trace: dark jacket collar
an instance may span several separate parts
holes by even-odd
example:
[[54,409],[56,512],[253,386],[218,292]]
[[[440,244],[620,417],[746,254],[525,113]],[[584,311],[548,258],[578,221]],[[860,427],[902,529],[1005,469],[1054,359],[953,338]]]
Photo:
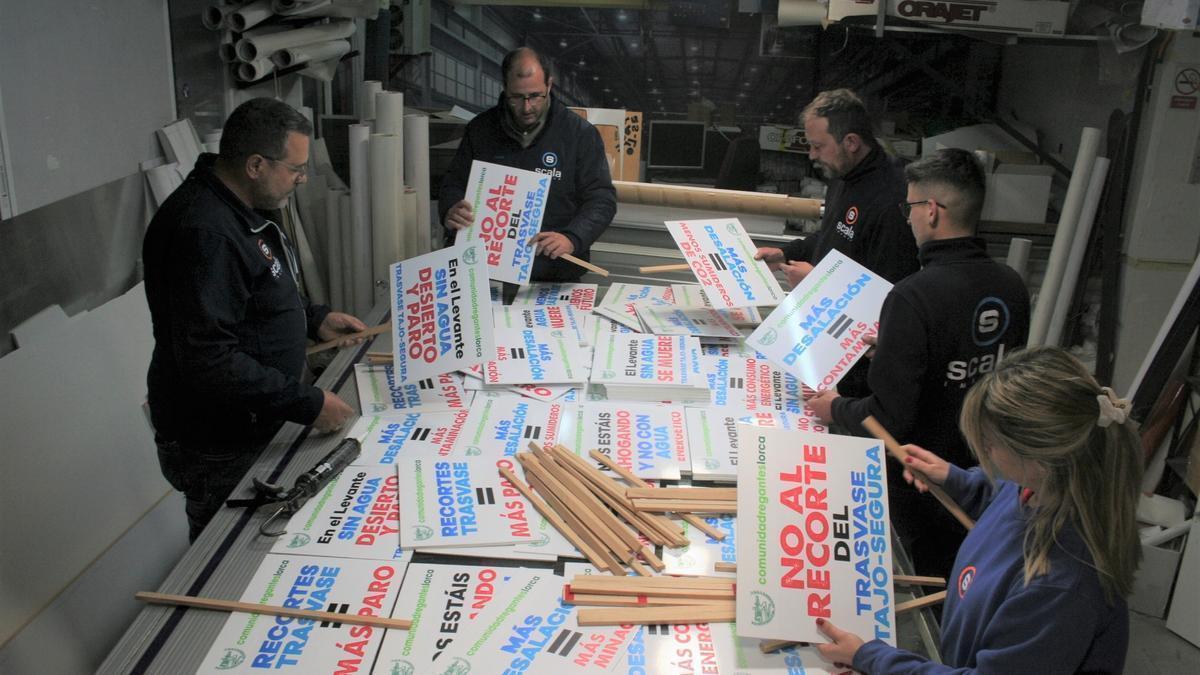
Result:
[[278,218],[278,211],[261,211],[253,209],[247,205],[234,193],[225,184],[216,174],[215,169],[217,155],[213,153],[201,153],[197,160],[189,178],[194,178],[204,184],[219,198],[231,208],[248,232],[257,233]]
[[857,165],[843,176],[841,180],[852,183],[877,170],[888,165],[890,161],[888,155],[884,152],[880,146],[875,146],[865,158]]
[[974,236],[927,241],[919,248],[918,255],[919,261],[922,267],[932,264],[937,264],[969,259],[988,258],[985,239]]

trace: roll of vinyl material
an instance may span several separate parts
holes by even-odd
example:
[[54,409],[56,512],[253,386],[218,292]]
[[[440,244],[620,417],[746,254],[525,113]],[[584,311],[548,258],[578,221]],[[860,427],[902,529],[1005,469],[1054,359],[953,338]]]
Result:
[[370,139],[372,238],[372,287],[375,301],[386,299],[388,295],[388,269],[390,265],[405,258],[405,230],[404,213],[402,207],[404,191],[400,176],[403,164],[403,138],[395,135],[373,134]]
[[383,91],[376,95],[375,104],[375,110],[376,114],[374,127],[375,133],[402,136],[403,132],[404,104],[404,97],[402,93],[398,92]]
[[268,58],[278,50],[319,42],[349,38],[355,31],[354,20],[344,19],[298,29],[283,31],[275,33],[245,37],[238,41],[236,46],[239,59],[247,62]]
[[327,189],[324,202],[326,226],[326,264],[330,290],[330,305],[335,308],[344,308],[348,306],[345,297],[345,288],[342,277],[342,242],[341,201],[342,191],[335,189]]
[[429,168],[429,119],[424,115],[405,115],[404,122],[404,175],[406,184],[412,187],[416,194],[416,225],[415,248],[410,249],[408,253],[410,257],[432,251],[431,210],[431,194]]
[[[237,32],[245,32],[274,15],[271,5],[271,0],[258,0],[228,13],[225,18],[225,26]],[[255,60],[251,58],[246,60]]]
[[1010,240],[1010,244],[1007,255],[1006,264],[1015,271],[1027,284],[1028,262],[1032,244],[1032,240],[1024,238],[1015,237]]
[[372,282],[370,174],[369,170],[370,126],[363,124],[355,124],[348,127],[349,141],[350,173],[352,212],[349,230],[351,234],[351,263],[354,313],[363,315],[370,310],[373,300]]
[[348,40],[335,40],[304,45],[282,49],[274,53],[272,60],[279,69],[310,62],[318,62],[333,59],[339,59],[350,51],[351,46]]
[[240,81],[247,82],[252,82],[260,79],[274,72],[275,65],[270,58],[265,58],[250,62],[244,62],[237,65],[237,77]]
[[376,96],[382,92],[382,82],[374,80],[367,80],[362,83],[360,106],[360,120],[365,122],[375,120],[376,116]]
[[347,311],[356,312],[354,308],[355,303],[353,245],[353,194],[349,191],[342,191],[339,196],[339,203],[342,245],[341,250],[341,267],[344,302],[343,306]]
[[1110,159],[1103,157],[1096,157],[1091,176],[1064,270],[1057,301],[1052,314],[1045,341],[1049,345],[1060,345],[1062,335],[1079,276],[1110,165]]

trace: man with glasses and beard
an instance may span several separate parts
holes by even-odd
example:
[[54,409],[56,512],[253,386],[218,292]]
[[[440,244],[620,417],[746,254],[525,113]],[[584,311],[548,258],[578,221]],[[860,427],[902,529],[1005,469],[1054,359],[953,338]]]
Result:
[[149,406],[161,468],[168,483],[185,494],[190,541],[194,541],[285,420],[327,431],[339,429],[354,412],[338,395],[303,382],[306,338],[323,341],[366,329],[359,319],[310,302],[300,294],[294,252],[276,220],[294,189],[306,180],[311,128],[309,121],[282,101],[257,97],[237,106],[223,127],[219,155],[202,153],[184,183],[164,202],[149,224],[143,246],[145,288],[156,341],[147,378]]
[[506,54],[501,65],[505,88],[497,105],[475,117],[469,124],[452,163],[443,180],[439,195],[439,213],[449,244],[457,231],[471,225],[474,215],[470,204],[463,198],[473,159],[543,173],[552,178],[540,233],[533,239],[537,251],[532,270],[533,281],[576,281],[586,270],[561,258],[565,253],[588,261],[590,246],[608,226],[616,212],[616,196],[599,131],[584,119],[572,113],[552,95],[553,79],[549,60],[525,46]]
[[835,249],[893,283],[918,270],[916,246],[911,232],[894,205],[905,196],[905,183],[900,169],[880,146],[872,130],[871,120],[861,99],[849,89],[836,89],[821,93],[801,112],[811,161],[829,182],[821,228],[816,234],[790,242],[782,248],[765,247],[758,249],[756,257],[783,271],[792,285],[798,284],[825,255]]

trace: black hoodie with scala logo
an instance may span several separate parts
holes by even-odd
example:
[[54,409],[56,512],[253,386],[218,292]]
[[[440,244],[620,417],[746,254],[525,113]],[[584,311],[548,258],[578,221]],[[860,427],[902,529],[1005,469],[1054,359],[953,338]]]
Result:
[[305,361],[306,336],[313,338],[330,308],[310,303],[299,294],[290,248],[280,228],[263,214],[246,206],[214,173],[215,154],[202,154],[185,182],[171,194],[151,220],[144,241],[145,290],[152,318],[155,345],[147,378],[149,407],[156,432],[163,439],[196,442],[254,442],[268,439],[285,420],[309,425],[319,415],[325,396],[319,388],[301,382]]

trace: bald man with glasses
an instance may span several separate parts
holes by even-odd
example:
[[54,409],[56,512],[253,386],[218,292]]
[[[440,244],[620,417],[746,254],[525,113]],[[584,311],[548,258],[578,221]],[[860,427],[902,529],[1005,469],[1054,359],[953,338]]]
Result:
[[609,225],[616,211],[616,198],[601,136],[590,123],[569,111],[553,94],[554,81],[549,60],[529,48],[519,48],[504,56],[502,67],[505,85],[498,104],[470,121],[451,166],[444,177],[439,194],[439,215],[446,230],[447,243],[452,242],[457,230],[469,227],[474,217],[471,206],[464,198],[473,159],[539,172],[551,176],[551,186],[540,232],[534,240],[537,252],[532,271],[533,281],[576,281],[586,270],[561,258],[565,253],[588,261],[590,247]]

